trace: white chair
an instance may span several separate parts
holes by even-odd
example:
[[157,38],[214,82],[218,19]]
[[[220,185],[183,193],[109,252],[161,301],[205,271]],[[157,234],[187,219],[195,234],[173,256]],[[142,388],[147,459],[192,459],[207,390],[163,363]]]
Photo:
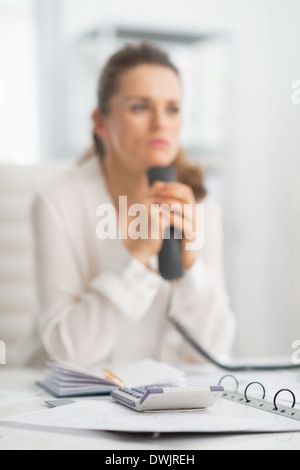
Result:
[[34,194],[60,175],[70,166],[70,162],[62,161],[52,161],[30,166],[8,165],[0,165],[0,341],[6,345],[6,363],[11,366],[34,365],[42,365],[46,356],[39,339],[36,329],[36,311],[35,290],[33,273],[32,234],[30,224],[30,207]]

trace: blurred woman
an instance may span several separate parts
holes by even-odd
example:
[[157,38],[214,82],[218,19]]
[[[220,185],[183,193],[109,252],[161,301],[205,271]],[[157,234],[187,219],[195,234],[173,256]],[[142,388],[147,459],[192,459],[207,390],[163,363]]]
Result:
[[[122,227],[122,237],[97,237],[97,208],[113,207],[118,221],[120,215],[120,196],[125,196],[128,209],[137,203],[148,209],[162,205],[182,207],[187,204],[194,209],[198,203],[204,204],[204,245],[201,249],[189,250],[187,233],[193,233],[195,212],[183,221],[186,230],[181,238],[183,278],[175,285],[169,313],[177,318],[201,345],[217,357],[230,353],[235,333],[235,321],[229,305],[223,274],[222,221],[221,212],[214,200],[206,193],[201,169],[191,165],[180,147],[182,91],[180,73],[163,50],[148,42],[125,45],[109,59],[101,74],[98,90],[98,108],[93,112],[94,150],[76,165],[65,176],[36,196],[32,209],[32,218],[34,233],[40,332],[43,343],[50,357],[85,366],[96,366],[103,363],[126,363],[149,357],[161,359],[171,327],[166,317],[167,306],[170,299],[171,283],[163,278],[158,271],[158,255],[162,247],[164,232],[168,224],[165,212],[160,213],[159,237],[132,237],[127,230],[129,218]],[[178,182],[166,183],[158,181],[150,187],[146,173],[150,168],[174,165],[178,174]],[[178,337],[181,359],[200,359]],[[176,227],[182,222],[182,216],[173,214],[169,222]],[[154,215],[149,211],[149,224],[154,223]]]

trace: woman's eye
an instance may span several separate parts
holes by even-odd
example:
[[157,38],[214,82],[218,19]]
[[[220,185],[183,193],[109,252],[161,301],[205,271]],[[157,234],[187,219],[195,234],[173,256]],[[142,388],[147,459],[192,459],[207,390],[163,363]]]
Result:
[[[144,104],[136,104],[131,107],[131,111],[134,112],[141,112],[146,110],[150,107],[148,105]],[[167,113],[172,114],[179,114],[180,112],[180,108],[178,107],[174,107],[172,106],[166,110]]]
[[180,112],[180,108],[176,107],[171,107],[173,108],[169,108],[169,112],[172,114],[179,114]]
[[145,105],[135,105],[133,106],[132,106],[131,110],[135,112],[143,111],[143,110],[147,109],[147,106]]

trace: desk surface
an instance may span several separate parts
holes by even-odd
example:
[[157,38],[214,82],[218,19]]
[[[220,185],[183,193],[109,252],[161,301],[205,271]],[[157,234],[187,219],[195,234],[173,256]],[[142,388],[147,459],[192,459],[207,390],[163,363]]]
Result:
[[[239,450],[248,449],[285,450],[300,449],[300,433],[278,434],[218,435],[163,435],[155,439],[148,436],[103,432],[78,431],[58,432],[29,430],[2,426],[0,422],[0,450],[85,450],[167,450],[201,450],[218,449]],[[20,413],[44,409],[44,401],[49,399],[49,395],[35,386],[35,382],[43,376],[43,370],[19,369],[9,369],[1,366],[0,375],[0,390],[7,390],[25,392],[34,392],[38,393],[34,398],[28,401],[22,401],[0,408],[0,419]]]

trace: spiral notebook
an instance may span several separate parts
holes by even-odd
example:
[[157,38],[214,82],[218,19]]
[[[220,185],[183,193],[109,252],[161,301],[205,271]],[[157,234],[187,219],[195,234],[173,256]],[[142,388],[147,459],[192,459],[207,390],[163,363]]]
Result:
[[184,374],[181,370],[163,362],[159,362],[149,358],[121,367],[113,369],[117,376],[105,377],[102,370],[97,371],[80,367],[61,361],[48,361],[45,378],[36,383],[56,398],[67,398],[100,395],[109,395],[111,391],[120,386],[117,381],[119,377],[130,387],[139,386],[164,385],[168,384],[173,385],[181,385],[185,384],[185,379]]

